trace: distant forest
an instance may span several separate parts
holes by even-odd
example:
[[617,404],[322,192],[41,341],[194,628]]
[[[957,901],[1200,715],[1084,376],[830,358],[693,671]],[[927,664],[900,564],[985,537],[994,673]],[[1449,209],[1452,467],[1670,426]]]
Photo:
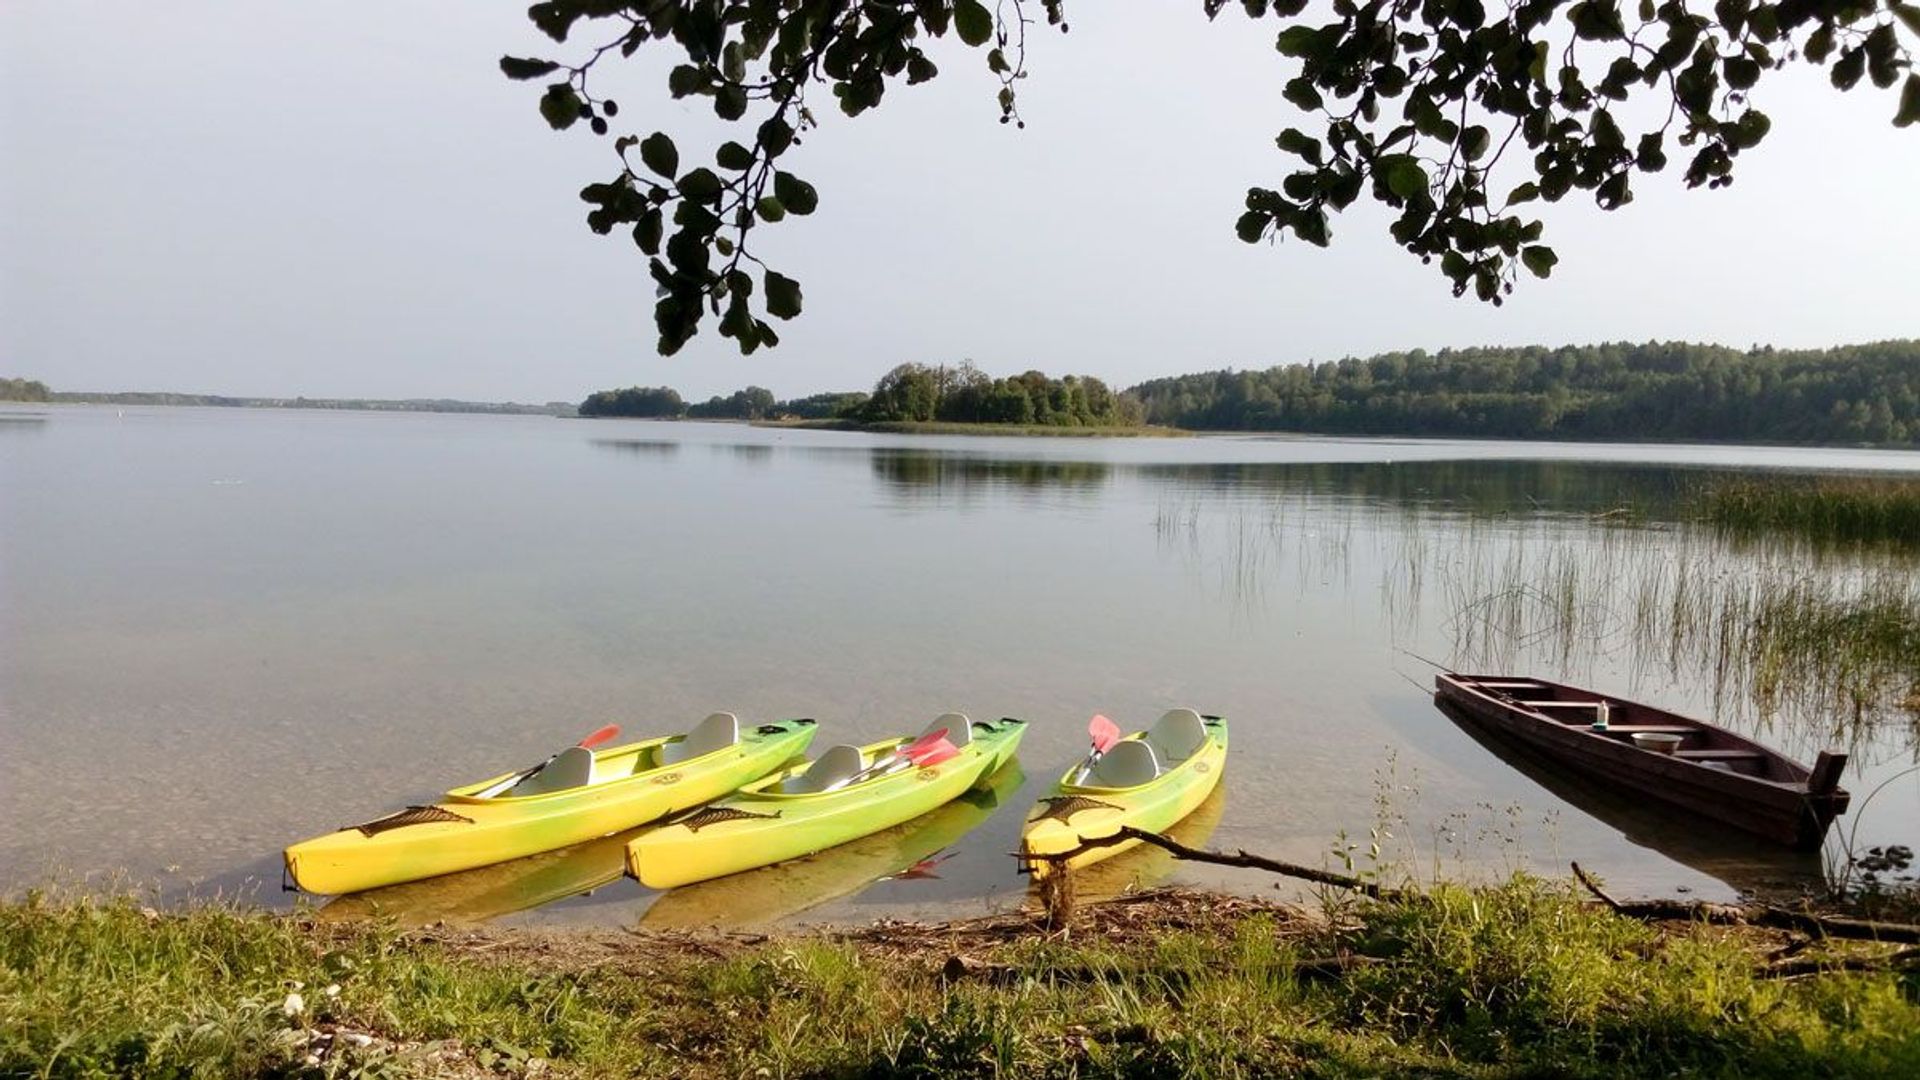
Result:
[[49,389],[43,382],[20,378],[0,378],[0,400],[28,402],[47,402],[51,399]]
[[704,403],[687,404],[672,387],[635,387],[598,391],[578,406],[581,416],[756,420],[774,418],[846,420],[851,423],[939,422],[1083,427],[1140,425],[1144,412],[1137,400],[1116,392],[1096,377],[1068,375],[1056,379],[1036,370],[1005,378],[991,378],[966,361],[957,365],[901,364],[878,380],[872,392],[830,392],[780,402],[768,389],[752,385],[727,397],[714,396]]
[[869,395],[861,392],[825,393],[784,401],[777,400],[767,388],[751,386],[725,397],[716,395],[701,403],[687,403],[673,387],[632,387],[594,392],[578,406],[578,415],[587,417],[668,418],[759,420],[780,417],[807,419],[842,419],[865,403]]
[[1143,402],[1148,422],[1191,429],[1532,439],[1668,440],[1920,444],[1920,341],[1909,340],[1818,350],[1739,349],[1675,343],[1416,351],[1252,371],[1220,371],[1152,380],[1128,391]]

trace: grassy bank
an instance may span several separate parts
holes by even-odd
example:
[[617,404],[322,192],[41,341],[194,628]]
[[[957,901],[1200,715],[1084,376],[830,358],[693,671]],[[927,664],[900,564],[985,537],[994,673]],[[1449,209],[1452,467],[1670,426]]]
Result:
[[847,420],[811,420],[757,421],[754,426],[786,427],[899,434],[1008,436],[1023,437],[1188,437],[1195,433],[1156,425],[1120,426],[1074,426],[1033,424],[963,423],[932,421],[897,421],[866,423]]
[[1785,535],[1828,546],[1852,545],[1861,546],[1884,545],[1920,551],[1920,481],[1855,477],[1824,477],[1815,479],[1744,480],[1719,483],[1702,491],[1697,499],[1701,515],[1718,533],[1743,539]]
[[397,931],[209,909],[161,916],[128,901],[26,901],[0,907],[0,1076],[587,1075],[832,1077],[1151,1076],[1889,1076],[1920,1072],[1920,978],[1883,973],[1760,974],[1777,939],[1672,925],[1656,927],[1593,910],[1558,887],[1522,879],[1496,889],[1440,889],[1419,900],[1344,909],[1333,922],[1288,908],[1188,893],[1088,908],[1068,936],[1043,936],[1025,916],[768,938],[599,932]]

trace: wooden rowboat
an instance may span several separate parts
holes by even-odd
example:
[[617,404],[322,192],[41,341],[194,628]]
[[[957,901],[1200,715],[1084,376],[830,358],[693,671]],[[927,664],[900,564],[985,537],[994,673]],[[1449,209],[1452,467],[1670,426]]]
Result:
[[[1850,795],[1838,786],[1846,754],[1821,751],[1812,769],[1722,727],[1648,706],[1549,681],[1519,677],[1446,674],[1437,675],[1435,697],[1493,733],[1517,741],[1598,782],[1628,790],[1798,850],[1817,850],[1832,820],[1846,810]],[[1678,747],[1670,752],[1641,748],[1634,736],[1678,738]],[[1608,723],[1603,731],[1592,726],[1604,710]]]

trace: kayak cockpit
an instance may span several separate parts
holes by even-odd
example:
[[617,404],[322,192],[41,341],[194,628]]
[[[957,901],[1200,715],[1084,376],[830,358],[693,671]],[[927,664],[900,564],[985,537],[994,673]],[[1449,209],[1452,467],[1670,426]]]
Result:
[[555,755],[552,760],[502,789],[500,785],[511,777],[500,777],[448,793],[452,798],[492,801],[536,797],[624,781],[679,766],[740,745],[742,738],[738,719],[733,713],[715,712],[685,733],[599,750],[591,750],[581,746],[570,747]]

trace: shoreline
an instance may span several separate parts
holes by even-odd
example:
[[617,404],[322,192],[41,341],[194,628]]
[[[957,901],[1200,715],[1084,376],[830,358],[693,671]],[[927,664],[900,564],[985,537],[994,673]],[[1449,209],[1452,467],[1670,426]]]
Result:
[[14,1022],[0,1033],[0,1075],[35,1075],[57,1060],[64,1075],[190,1072],[215,1075],[379,1075],[880,1076],[1623,1075],[1866,1076],[1901,1074],[1920,1060],[1920,1004],[1902,954],[1877,944],[1816,942],[1779,930],[1628,918],[1590,901],[1570,884],[1522,877],[1491,887],[1434,886],[1390,901],[1325,897],[1318,909],[1193,890],[1156,890],[1080,907],[1055,926],[1032,910],[938,923],[895,922],[802,931],[541,930],[436,925],[408,931],[377,921],[335,924],[214,907],[162,914],[127,898],[0,901],[0,1012]]

